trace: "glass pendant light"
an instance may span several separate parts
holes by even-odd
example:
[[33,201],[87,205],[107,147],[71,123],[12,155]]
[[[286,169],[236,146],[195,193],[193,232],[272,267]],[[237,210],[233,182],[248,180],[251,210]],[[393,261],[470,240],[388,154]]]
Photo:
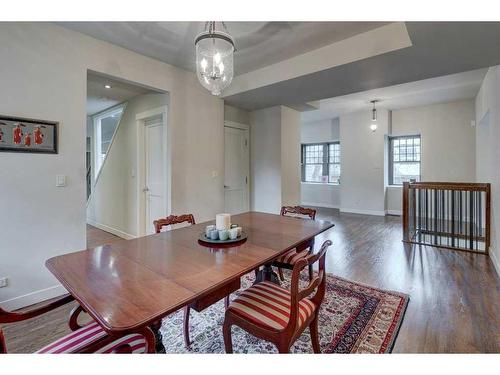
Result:
[[[196,68],[198,79],[203,87],[207,89],[214,95],[220,95],[224,89],[229,86],[233,78],[233,55],[235,50],[233,38],[228,33],[224,22],[219,22],[211,21],[206,23],[205,31],[198,35],[195,40],[196,54]],[[216,29],[218,23],[221,26],[219,30]]]
[[371,103],[373,104],[372,115],[372,122],[370,126],[371,131],[374,132],[377,130],[377,111],[375,107],[375,103],[379,101],[377,100],[372,100]]

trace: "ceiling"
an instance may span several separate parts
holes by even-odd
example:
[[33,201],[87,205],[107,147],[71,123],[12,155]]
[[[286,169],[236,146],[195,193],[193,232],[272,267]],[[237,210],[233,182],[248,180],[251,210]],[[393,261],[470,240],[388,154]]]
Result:
[[382,88],[321,100],[315,104],[319,109],[301,113],[303,123],[335,118],[343,114],[364,110],[370,111],[372,107],[370,101],[376,99],[381,101],[377,103],[377,108],[383,108],[391,110],[449,102],[465,99],[471,99],[476,96],[486,73],[488,69],[480,69],[451,75]]
[[500,64],[500,22],[405,22],[412,45],[408,47],[348,63],[331,68],[223,97],[227,103],[240,108],[251,110],[278,105],[285,105],[302,103],[411,82],[436,77],[493,66]]
[[[234,37],[237,50],[234,61],[235,75],[246,73],[289,58],[382,26],[386,22],[227,22],[226,25],[229,33]],[[195,71],[195,56],[194,41],[196,36],[204,30],[205,22],[60,22],[59,25],[114,44],[187,70]]]
[[[100,74],[89,72],[87,75],[87,103],[86,107],[87,115],[92,115],[118,104],[126,101],[134,97],[148,93],[152,93],[156,92],[138,85],[102,75]],[[105,88],[105,85],[111,85],[110,89]]]
[[[226,103],[243,109],[252,110],[278,105],[284,105],[301,108],[305,103],[449,75],[480,69],[500,64],[500,22],[406,22],[402,23],[366,22],[227,22],[228,30],[235,38],[238,51],[235,56],[235,79],[223,98]],[[194,70],[194,36],[204,29],[204,22],[65,22],[58,25],[75,30],[186,69]],[[402,25],[403,33],[399,36],[403,41],[405,34],[408,42],[390,47],[392,34],[386,30],[396,24]],[[286,76],[277,73],[292,71],[297,67],[301,67],[300,74]],[[308,69],[320,60],[320,56],[327,56],[319,69]],[[349,59],[334,62],[335,57],[344,53],[352,55]],[[102,101],[109,95],[101,90],[94,97]],[[330,50],[330,56],[319,51]],[[364,44],[355,44],[362,39]]]

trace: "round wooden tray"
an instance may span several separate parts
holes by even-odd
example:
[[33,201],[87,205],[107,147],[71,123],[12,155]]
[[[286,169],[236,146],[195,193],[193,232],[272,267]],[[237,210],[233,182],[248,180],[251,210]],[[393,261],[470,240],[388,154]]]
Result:
[[201,233],[198,239],[202,242],[212,244],[226,244],[239,242],[245,240],[247,237],[247,235],[243,230],[240,236],[235,239],[219,240],[213,240],[209,238],[206,237],[205,233]]

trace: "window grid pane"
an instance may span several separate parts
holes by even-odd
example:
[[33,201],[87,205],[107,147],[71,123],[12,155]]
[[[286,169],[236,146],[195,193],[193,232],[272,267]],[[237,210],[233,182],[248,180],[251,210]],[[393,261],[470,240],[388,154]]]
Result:
[[305,182],[330,183],[340,183],[340,145],[338,141],[333,143],[321,144],[313,144],[303,145],[303,173],[302,180]]
[[407,136],[403,137],[395,137],[391,138],[391,144],[392,156],[391,163],[392,181],[389,182],[395,185],[399,185],[406,181],[413,179],[420,182],[420,163],[421,157],[420,140],[420,136],[410,137]]

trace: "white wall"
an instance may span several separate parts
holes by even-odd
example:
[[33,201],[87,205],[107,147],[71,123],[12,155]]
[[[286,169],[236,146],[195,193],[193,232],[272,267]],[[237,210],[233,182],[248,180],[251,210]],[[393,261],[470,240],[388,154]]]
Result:
[[276,106],[268,108],[250,112],[250,154],[251,206],[251,210],[273,213],[279,213],[282,205],[295,205],[300,203],[300,113],[287,107]]
[[301,152],[300,147],[301,129],[300,114],[298,111],[282,106],[281,109],[281,186],[282,190],[281,197],[281,205],[297,205],[301,199],[301,187],[300,183],[301,177],[300,158]]
[[477,182],[491,182],[492,205],[491,220],[491,239],[490,256],[499,276],[500,274],[500,175],[499,171],[500,157],[500,66],[489,68],[475,101],[476,121],[476,133],[478,137],[477,157],[476,161],[477,169]]
[[301,125],[301,143],[317,143],[334,141],[338,141],[340,136],[339,123],[339,118],[332,118],[334,119],[329,119],[310,122],[303,122]]
[[384,165],[386,156],[385,149],[385,140],[388,130],[388,110],[378,109],[378,128],[376,132],[370,131],[371,117],[371,111],[363,111],[340,116],[341,163],[342,173],[340,186],[341,196],[341,212],[347,212],[362,213],[378,215],[385,215],[385,207]]
[[236,122],[242,124],[250,125],[250,112],[242,109],[225,104],[224,107],[224,119],[225,121],[229,121]]
[[137,188],[137,125],[136,114],[168,105],[168,94],[145,94],[134,98],[128,101],[117,130],[98,179],[93,187],[92,192],[87,208],[87,222],[126,238],[138,236],[137,219],[138,215]]
[[[88,69],[169,92],[170,96],[169,119],[169,136],[173,139],[171,152],[172,164],[172,212],[192,212],[200,222],[223,210],[223,101],[213,96],[198,83],[194,74],[130,51],[48,23],[0,23],[0,50],[6,51],[0,60],[0,110],[0,114],[59,121],[59,155],[47,155],[4,153],[0,158],[0,211],[10,215],[0,215],[2,241],[0,255],[0,276],[9,276],[10,286],[0,289],[0,302],[4,308],[16,308],[61,294],[65,291],[43,265],[49,257],[86,248],[85,214],[86,196],[85,190],[86,78]],[[55,174],[67,174],[68,187],[55,188]],[[213,170],[218,171],[218,178],[212,178]]]
[[[476,147],[475,140],[475,129],[470,124],[475,118],[474,100],[463,100],[454,102],[396,110],[392,110],[392,135],[406,135],[421,134],[421,181],[454,182],[468,182],[475,181],[475,151]],[[388,187],[387,208],[390,212],[401,212],[401,187]]]
[[[335,208],[340,208],[340,186],[337,184],[322,184],[301,182],[301,205]],[[301,143],[318,143],[336,141],[340,140],[339,118],[329,119],[311,122],[301,123]],[[341,169],[342,167],[342,159],[341,161]],[[341,148],[342,151],[342,143]]]
[[251,112],[250,117],[250,150],[251,210],[265,212],[274,213],[279,212],[281,205],[281,107],[277,106]]

